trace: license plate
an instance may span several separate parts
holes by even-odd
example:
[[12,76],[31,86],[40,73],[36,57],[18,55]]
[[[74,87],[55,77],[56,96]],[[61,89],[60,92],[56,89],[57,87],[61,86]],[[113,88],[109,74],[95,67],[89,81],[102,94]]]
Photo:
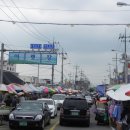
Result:
[[27,122],[19,122],[19,126],[27,126]]
[[71,115],[76,116],[80,115],[79,114],[78,112],[71,112]]

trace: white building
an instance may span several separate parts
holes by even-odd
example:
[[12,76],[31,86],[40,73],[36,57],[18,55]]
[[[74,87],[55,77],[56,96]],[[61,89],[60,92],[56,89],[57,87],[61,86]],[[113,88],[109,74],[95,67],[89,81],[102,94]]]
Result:
[[[3,69],[4,71],[8,71],[16,73],[16,65],[14,64],[9,64],[7,60],[4,60],[3,63]],[[0,64],[1,66],[1,62],[0,60]]]

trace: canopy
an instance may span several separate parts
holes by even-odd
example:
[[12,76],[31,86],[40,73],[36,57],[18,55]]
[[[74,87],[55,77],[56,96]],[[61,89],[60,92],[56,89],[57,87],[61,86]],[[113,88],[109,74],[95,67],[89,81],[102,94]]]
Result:
[[28,86],[30,85],[26,84],[22,86],[21,87],[25,93],[29,93],[34,91]]
[[7,92],[8,92],[8,90],[6,86],[7,85],[1,84],[0,85],[0,91]]
[[33,91],[34,92],[39,93],[42,92],[31,84],[29,84],[29,86]]
[[130,84],[122,84],[120,88],[115,91],[114,90],[110,90],[106,92],[107,95],[113,99],[119,101],[125,101],[130,100],[130,96],[128,96],[127,97],[126,92],[130,91]]

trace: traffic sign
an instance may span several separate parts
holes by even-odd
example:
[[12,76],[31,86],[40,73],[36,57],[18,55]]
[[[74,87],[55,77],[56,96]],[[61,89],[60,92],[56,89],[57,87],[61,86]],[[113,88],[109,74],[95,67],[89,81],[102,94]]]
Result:
[[30,48],[33,49],[42,49],[42,44],[30,44]]
[[54,49],[55,47],[55,45],[53,44],[43,44],[43,49]]

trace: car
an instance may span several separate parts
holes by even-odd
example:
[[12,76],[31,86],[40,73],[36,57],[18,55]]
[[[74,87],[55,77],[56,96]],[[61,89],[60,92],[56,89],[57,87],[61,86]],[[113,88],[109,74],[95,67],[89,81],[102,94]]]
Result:
[[49,105],[48,106],[52,113],[51,116],[53,119],[56,115],[57,117],[57,105],[56,105],[54,100],[50,98],[40,98],[42,99],[38,99],[38,101],[45,102]]
[[43,103],[39,102],[36,100],[34,101],[24,101],[18,104],[12,111],[9,115],[9,128],[12,129],[21,127],[22,128],[37,128],[43,130],[45,126],[45,125],[50,124],[51,118],[51,113],[49,108],[47,104],[48,103]]
[[90,124],[90,112],[89,107],[85,98],[81,96],[82,97],[78,96],[69,96],[67,97],[66,97],[60,110],[60,113],[59,124],[62,125],[67,122],[69,123],[70,122],[83,122],[88,128]]
[[57,104],[57,109],[60,110],[60,106],[61,107],[66,96],[65,94],[54,94],[52,97],[52,98],[55,102],[56,106]]
[[91,96],[85,96],[86,101],[87,101],[90,106],[93,104],[93,100]]

